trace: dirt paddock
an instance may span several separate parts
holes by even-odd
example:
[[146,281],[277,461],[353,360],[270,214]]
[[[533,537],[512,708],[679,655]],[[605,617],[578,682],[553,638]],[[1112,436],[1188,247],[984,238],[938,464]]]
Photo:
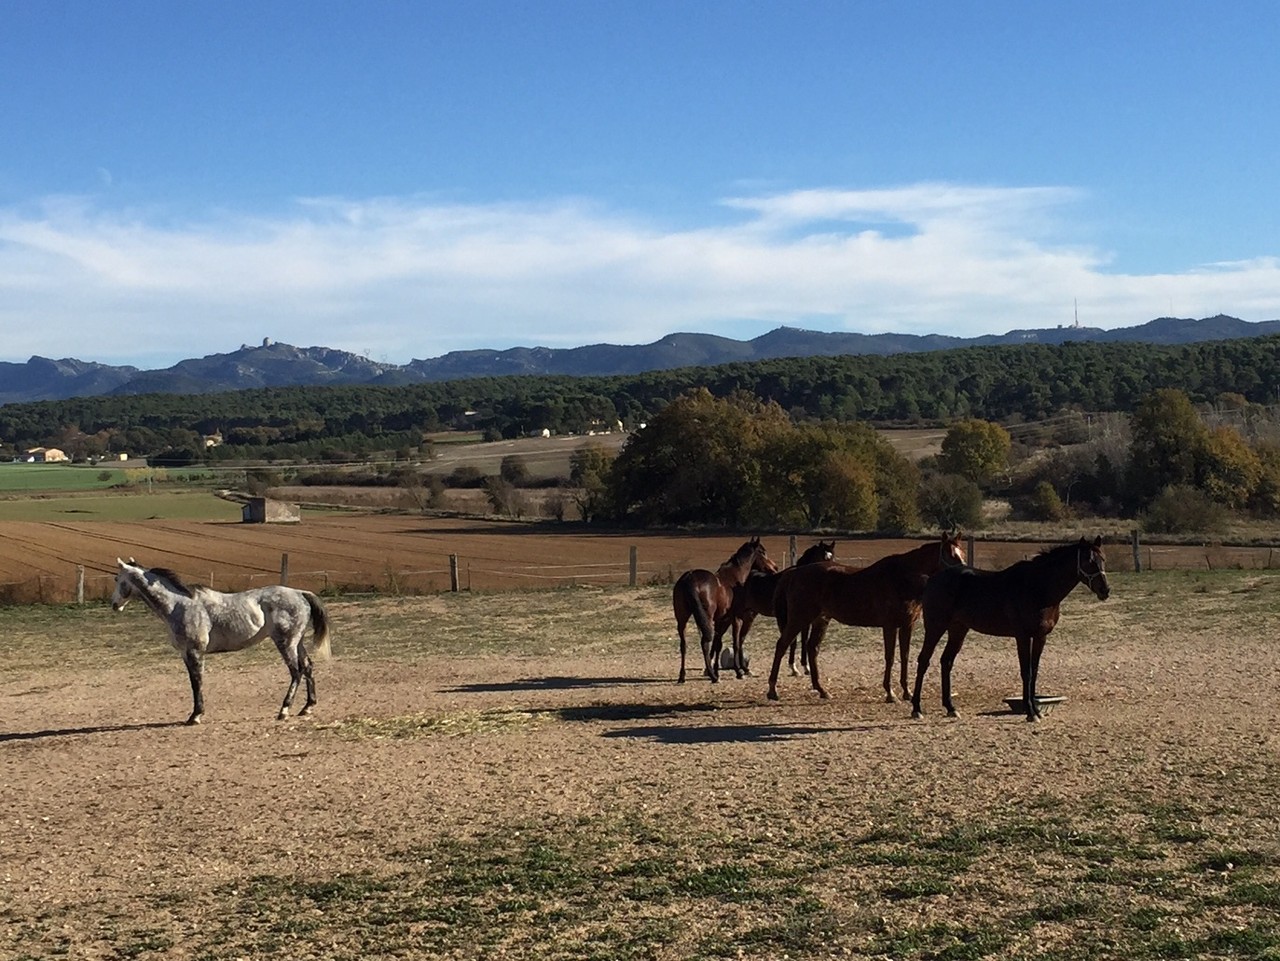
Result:
[[1280,957],[1275,644],[1280,577],[1260,572],[1117,574],[1107,603],[1076,591],[1045,654],[1041,690],[1067,698],[1043,723],[1027,724],[1002,703],[1018,686],[1011,641],[973,636],[955,665],[959,720],[941,716],[936,662],[927,677],[923,721],[880,694],[880,642],[872,632],[832,626],[822,657],[831,700],[821,701],[783,668],[779,703],[765,700],[770,632],[761,626],[748,641],[754,676],[673,684],[678,664],[667,587],[607,588],[330,601],[337,657],[318,666],[320,704],[315,717],[272,721],[286,678],[274,651],[260,648],[214,661],[207,683],[207,724],[188,729],[189,692],[182,667],[145,611],[0,609],[0,958],[608,958],[781,957]]

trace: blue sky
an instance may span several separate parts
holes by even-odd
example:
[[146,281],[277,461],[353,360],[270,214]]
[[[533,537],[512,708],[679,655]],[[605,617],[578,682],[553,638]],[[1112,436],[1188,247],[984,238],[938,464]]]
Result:
[[1233,2],[751,2],[744,0],[353,2],[13,0],[0,9],[0,361],[38,355],[157,367],[263,340],[341,348],[398,364],[459,349],[650,342],[676,330],[749,338],[783,324],[819,330],[975,334],[1072,323],[1130,327],[1160,316],[1280,319],[1280,5],[1268,0]]

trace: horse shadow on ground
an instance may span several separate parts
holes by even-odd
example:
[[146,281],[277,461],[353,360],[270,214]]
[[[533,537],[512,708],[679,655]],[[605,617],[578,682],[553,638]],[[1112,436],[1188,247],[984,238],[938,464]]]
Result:
[[569,722],[624,722],[649,721],[665,718],[673,718],[693,713],[715,712],[716,706],[708,704],[596,704],[589,705],[548,708],[541,712]]
[[787,742],[831,733],[862,732],[881,728],[886,725],[872,724],[836,727],[819,726],[753,724],[741,725],[683,726],[641,726],[605,732],[602,736],[608,738],[622,738],[645,739],[664,744],[681,745],[728,743],[757,744]]
[[129,724],[104,725],[20,732],[0,732],[0,743],[14,741],[29,741],[71,736],[142,731],[186,726],[184,721],[170,721]]
[[538,678],[530,678],[507,682],[484,682],[460,685],[447,689],[445,693],[504,693],[530,691],[554,691],[597,688],[627,685],[645,685],[663,683],[659,680],[648,678],[622,677],[603,677],[597,678],[558,676],[549,676]]

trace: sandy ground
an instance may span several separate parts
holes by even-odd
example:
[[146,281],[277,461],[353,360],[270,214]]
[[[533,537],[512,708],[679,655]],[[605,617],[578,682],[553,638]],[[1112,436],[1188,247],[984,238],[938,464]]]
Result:
[[[536,657],[424,655],[411,661],[342,656],[319,667],[321,704],[315,717],[273,722],[284,673],[270,650],[216,661],[208,680],[209,722],[197,728],[182,727],[190,699],[178,660],[144,668],[65,663],[0,672],[0,894],[10,918],[31,918],[61,905],[137,911],[148,893],[204,888],[272,872],[319,877],[380,868],[390,854],[441,835],[465,835],[476,826],[583,813],[661,812],[709,827],[778,817],[778,831],[829,831],[874,824],[877,811],[904,805],[930,820],[999,807],[1010,797],[1035,791],[1070,798],[1123,787],[1156,798],[1234,791],[1217,776],[1273,761],[1280,741],[1271,722],[1278,677],[1268,632],[1233,641],[1236,657],[1224,657],[1209,596],[1204,618],[1151,629],[1140,598],[1115,597],[1105,605],[1074,596],[1046,655],[1041,689],[1068,700],[1035,726],[1008,712],[1001,699],[1016,690],[1016,661],[1009,641],[975,637],[957,662],[958,721],[940,715],[936,663],[926,688],[927,719],[912,722],[907,705],[882,703],[878,641],[872,632],[833,627],[823,657],[832,699],[818,701],[803,678],[783,676],[780,703],[766,701],[765,639],[757,638],[755,677],[675,685],[674,637],[637,652],[572,648]],[[499,708],[515,721],[467,733],[402,739],[346,736],[360,719],[471,718]],[[1260,807],[1237,829],[1273,845],[1276,814]],[[644,611],[660,625],[670,612]]]

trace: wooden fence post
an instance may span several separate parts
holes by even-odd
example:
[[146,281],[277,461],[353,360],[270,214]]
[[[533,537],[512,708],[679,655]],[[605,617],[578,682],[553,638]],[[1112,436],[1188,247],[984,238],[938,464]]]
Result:
[[1142,565],[1140,551],[1140,545],[1139,530],[1135,528],[1131,532],[1134,567],[1135,572],[1142,572]]
[[83,604],[85,599],[85,569],[83,565],[77,565],[77,581],[76,596],[77,604]]
[[797,555],[797,536],[793,534],[789,536],[788,556],[787,567],[795,566]]
[[289,569],[289,554],[285,552],[281,555],[280,578],[280,585],[288,585]]
[[975,541],[975,536],[971,533],[967,535],[966,556],[966,564],[970,567],[974,567]]
[[629,586],[633,588],[637,586],[638,556],[638,549],[636,545],[631,545],[629,551]]
[[459,579],[458,556],[455,554],[449,554],[450,588],[452,592],[459,592]]

